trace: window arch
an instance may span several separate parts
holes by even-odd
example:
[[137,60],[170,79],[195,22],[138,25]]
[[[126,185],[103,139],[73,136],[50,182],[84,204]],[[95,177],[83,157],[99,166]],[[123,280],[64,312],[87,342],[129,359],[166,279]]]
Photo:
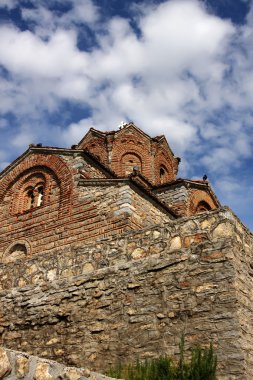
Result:
[[200,213],[205,212],[211,210],[211,206],[205,201],[203,201],[203,200],[199,202],[196,208],[195,214],[196,213]]
[[11,209],[13,214],[21,213],[38,208],[44,205],[44,198],[46,190],[46,178],[43,173],[38,173],[34,172],[36,173],[31,174],[18,183],[13,194],[12,201],[12,205]]
[[121,159],[121,168],[122,174],[127,176],[128,175],[132,173],[134,168],[135,168],[141,172],[142,170],[142,162],[138,155],[129,152],[129,153],[124,154]]
[[161,184],[165,183],[169,181],[169,173],[167,169],[164,165],[161,165],[160,167],[159,174],[160,178],[160,182]]

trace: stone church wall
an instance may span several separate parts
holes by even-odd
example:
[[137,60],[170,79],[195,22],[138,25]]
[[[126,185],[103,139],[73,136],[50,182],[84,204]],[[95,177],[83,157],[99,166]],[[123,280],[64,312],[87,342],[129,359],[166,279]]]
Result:
[[252,379],[253,367],[250,357],[253,345],[251,319],[252,270],[251,265],[252,237],[227,208],[175,221],[134,232],[130,231],[118,237],[111,237],[86,246],[79,244],[72,249],[41,254],[28,260],[1,266],[0,319],[1,345],[80,367],[84,365],[100,371],[119,361],[127,361],[156,356],[162,354],[177,355],[180,336],[184,333],[187,349],[197,343],[207,344],[212,340],[219,359],[219,379]]

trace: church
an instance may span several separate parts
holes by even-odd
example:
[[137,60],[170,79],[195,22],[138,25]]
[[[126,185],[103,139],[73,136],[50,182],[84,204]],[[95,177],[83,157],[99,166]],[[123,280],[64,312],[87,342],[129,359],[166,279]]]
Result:
[[0,182],[1,201],[0,226],[0,254],[4,263],[41,252],[45,252],[72,244],[118,234],[128,230],[135,230],[152,225],[218,208],[220,205],[208,181],[202,180],[196,181],[176,178],[180,159],[174,155],[164,136],[150,137],[131,123],[123,125],[118,131],[102,132],[91,128],[81,141],[70,149],[30,145],[28,150],[1,173]]
[[[33,144],[0,174],[0,345],[11,352],[14,372],[20,357],[29,362],[31,354],[46,360],[50,359],[67,366],[86,367],[103,373],[112,365],[166,355],[178,357],[180,337],[184,334],[186,355],[197,343],[205,347],[212,343],[218,358],[218,379],[249,380],[253,378],[253,263],[252,258],[253,238],[251,233],[228,207],[222,207],[206,177],[198,180],[176,178],[180,160],[173,152],[164,136],[150,137],[130,121],[115,131],[103,132],[91,128],[79,143],[68,148],[51,147]],[[55,379],[48,363],[46,379]]]

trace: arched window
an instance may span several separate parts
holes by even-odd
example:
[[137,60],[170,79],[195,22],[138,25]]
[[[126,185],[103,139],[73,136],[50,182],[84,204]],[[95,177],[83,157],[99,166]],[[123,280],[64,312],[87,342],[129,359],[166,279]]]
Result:
[[204,201],[200,201],[197,206],[196,209],[195,213],[200,213],[205,212],[211,210],[211,206],[206,202]]
[[169,178],[169,174],[168,171],[164,165],[161,165],[160,168],[160,173],[159,171],[160,177],[160,183],[162,184],[168,182]]
[[140,158],[134,153],[127,153],[122,157],[121,162],[121,164],[122,174],[127,176],[128,175],[132,173],[134,168],[141,172],[142,170],[142,163]]

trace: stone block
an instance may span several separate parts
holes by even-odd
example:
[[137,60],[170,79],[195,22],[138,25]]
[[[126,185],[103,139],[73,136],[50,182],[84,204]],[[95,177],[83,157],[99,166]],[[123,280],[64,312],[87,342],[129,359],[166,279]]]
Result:
[[29,358],[24,356],[17,356],[16,360],[15,371],[17,379],[22,379],[28,374],[29,370]]
[[49,373],[50,367],[50,366],[48,363],[44,362],[39,362],[36,367],[34,376],[34,380],[54,380],[53,376]]
[[11,365],[6,352],[3,348],[0,347],[0,380],[4,379],[6,375],[8,375],[11,371]]

